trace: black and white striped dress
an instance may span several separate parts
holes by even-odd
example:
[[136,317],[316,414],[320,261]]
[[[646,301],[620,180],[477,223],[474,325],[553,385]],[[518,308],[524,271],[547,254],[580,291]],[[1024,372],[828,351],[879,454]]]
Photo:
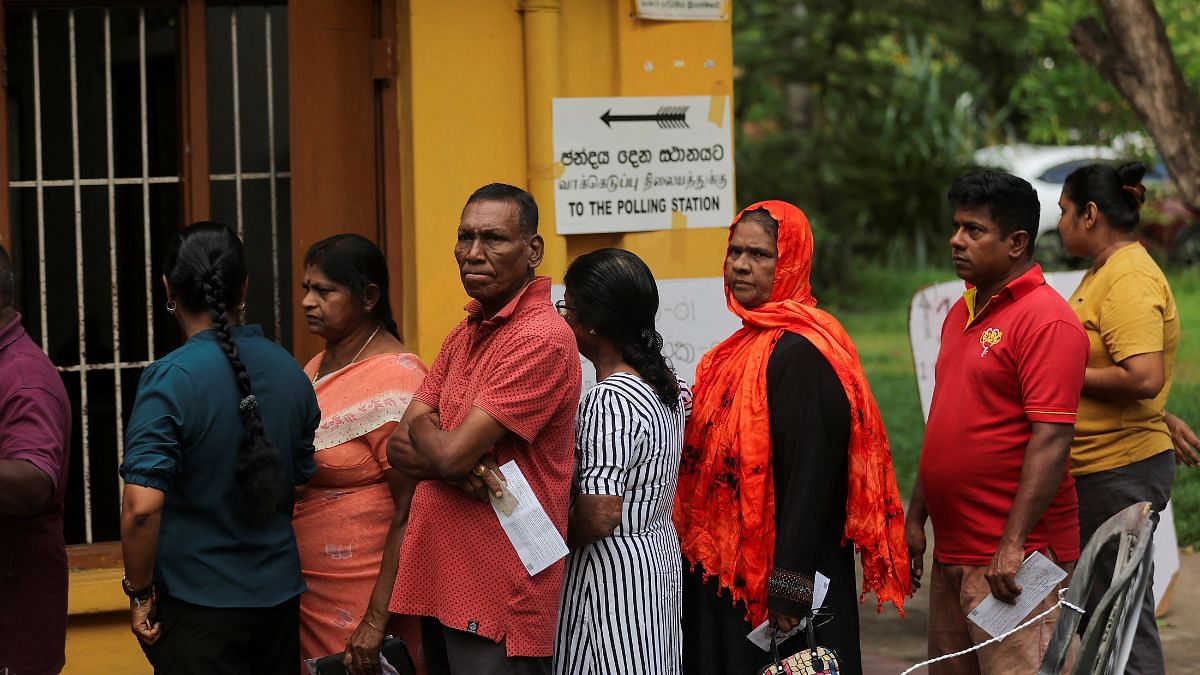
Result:
[[596,385],[582,400],[576,426],[578,493],[623,496],[621,523],[611,536],[572,552],[568,561],[554,660],[555,675],[584,675],[594,673],[679,673],[681,657],[681,557],[678,539],[671,517],[683,440],[684,424],[691,405],[691,393],[681,381],[680,405],[674,412],[662,403],[651,386],[635,375],[617,372]]

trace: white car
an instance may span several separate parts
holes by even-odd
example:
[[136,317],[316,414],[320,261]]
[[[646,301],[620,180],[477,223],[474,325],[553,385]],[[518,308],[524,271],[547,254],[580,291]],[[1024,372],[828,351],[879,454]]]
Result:
[[1047,232],[1055,232],[1060,216],[1058,204],[1065,178],[1077,168],[1099,161],[1115,161],[1121,156],[1111,148],[1103,146],[1042,146],[1022,144],[985,147],[974,152],[974,160],[979,166],[1004,170],[1030,182],[1038,194],[1041,208],[1038,243],[1040,244]]

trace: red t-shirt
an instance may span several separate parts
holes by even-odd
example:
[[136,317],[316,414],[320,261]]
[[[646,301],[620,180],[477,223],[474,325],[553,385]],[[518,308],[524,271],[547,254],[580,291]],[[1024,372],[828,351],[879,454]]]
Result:
[[[450,333],[414,399],[437,408],[444,430],[459,426],[473,405],[483,409],[511,431],[492,450],[500,465],[515,459],[548,515],[565,538],[574,455],[574,429],[581,385],[580,364],[572,331],[550,304],[550,278],[539,277],[491,319],[483,320],[481,306],[474,300],[465,307],[469,316]],[[443,625],[499,641],[505,638],[508,656],[551,657],[564,573],[563,559],[531,578],[501,527],[492,506],[468,498],[460,490],[439,480],[420,481],[413,497],[390,609],[396,613],[436,617]]]
[[[1040,266],[1036,265],[1006,286],[972,318],[973,287],[951,309],[942,328],[935,387],[920,460],[920,481],[934,530],[934,559],[943,564],[989,565],[997,547],[1015,497],[1034,422],[1074,424],[1090,347],[1079,320],[1062,297],[1044,281]],[[1026,553],[1050,548],[1060,562],[1075,561],[1079,555],[1078,503],[1072,478],[1066,468],[1054,499],[1025,542]]]

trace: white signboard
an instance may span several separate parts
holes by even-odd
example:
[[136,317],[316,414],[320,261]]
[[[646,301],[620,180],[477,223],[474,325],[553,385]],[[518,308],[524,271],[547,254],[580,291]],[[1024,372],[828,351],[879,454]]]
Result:
[[[950,309],[961,296],[965,287],[961,279],[924,287],[914,297],[910,307],[909,328],[920,399],[924,418],[928,417],[935,381],[935,366],[940,344],[941,328]],[[1153,590],[1156,606],[1162,608],[1172,581],[1179,568],[1178,547],[1171,506],[1168,502],[1155,533]],[[1084,271],[1046,272],[1046,281],[1065,298],[1069,298],[1083,278]]]
[[717,21],[728,18],[727,7],[727,0],[636,0],[637,14],[640,19],[667,20]]
[[555,165],[555,209],[558,234],[645,231],[679,228],[728,227],[734,215],[732,132],[729,96],[679,96],[665,97],[557,98],[553,101],[553,129]]
[[[675,369],[680,378],[692,385],[695,380],[695,368],[702,355],[741,327],[741,321],[726,308],[723,279],[719,277],[706,278],[663,280],[658,281],[660,303],[656,326],[664,340],[664,354]],[[591,363],[583,358],[583,393],[595,385],[595,370]],[[552,294],[554,302],[563,298],[563,285],[553,285]]]

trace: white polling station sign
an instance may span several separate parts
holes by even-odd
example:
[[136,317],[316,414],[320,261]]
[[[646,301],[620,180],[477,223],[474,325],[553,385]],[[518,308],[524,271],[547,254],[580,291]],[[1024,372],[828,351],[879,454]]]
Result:
[[[919,393],[924,417],[928,417],[935,381],[935,366],[940,344],[941,328],[951,307],[960,298],[965,287],[961,279],[927,286],[916,293],[910,306],[909,330]],[[1169,606],[1171,587],[1180,566],[1178,546],[1171,506],[1168,502],[1155,533],[1153,589],[1157,616],[1162,616]],[[1084,271],[1045,272],[1046,281],[1065,298],[1070,298],[1084,276]]]
[[728,227],[734,213],[732,138],[729,96],[676,96],[660,97],[558,98],[553,100],[553,130],[555,165],[555,209],[558,234],[645,231],[679,228]]

